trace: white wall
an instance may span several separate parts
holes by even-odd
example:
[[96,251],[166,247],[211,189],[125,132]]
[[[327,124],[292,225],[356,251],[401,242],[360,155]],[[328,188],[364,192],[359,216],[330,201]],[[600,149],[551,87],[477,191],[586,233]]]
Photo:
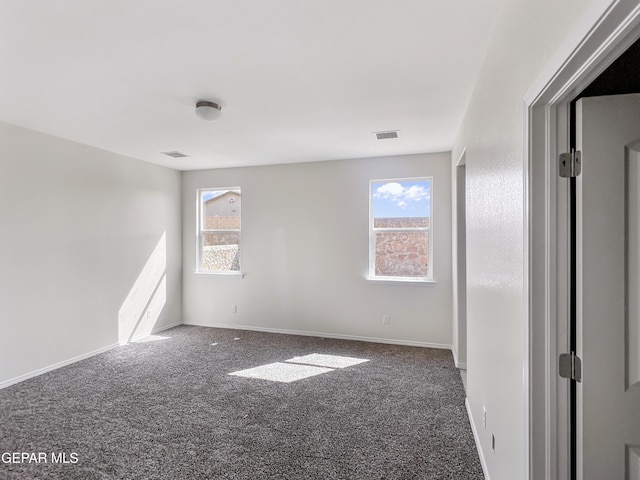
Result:
[[149,300],[153,309],[150,319],[143,318],[138,333],[145,329],[157,328],[181,322],[181,176],[178,172],[0,122],[0,219],[2,231],[0,238],[0,386],[51,366],[119,343],[119,322],[134,332],[131,322],[139,319]]
[[[524,96],[571,30],[594,4],[603,2],[578,0],[554,1],[509,0],[504,3],[489,50],[452,153],[456,161],[466,146],[467,260],[467,373],[467,396],[473,423],[479,439],[481,452],[491,480],[509,480],[528,477],[527,411],[526,378],[528,351],[526,345],[528,338],[525,232],[525,168],[523,151],[525,147]],[[482,425],[482,406],[487,408],[487,428]],[[491,448],[491,434],[496,438],[495,454]],[[543,478],[536,473],[532,478]]]
[[[184,172],[183,177],[183,266],[183,323],[214,326],[226,325],[370,338],[450,346],[452,296],[451,281],[451,186],[450,153],[390,157]],[[376,179],[433,175],[434,273],[437,285],[419,286],[376,284],[365,280],[368,270],[368,237],[369,179]],[[240,186],[242,190],[242,269],[247,275],[242,279],[194,274],[196,261],[196,188]],[[382,317],[386,314],[392,317],[389,325],[382,325]],[[230,313],[233,304],[238,305],[238,313]]]

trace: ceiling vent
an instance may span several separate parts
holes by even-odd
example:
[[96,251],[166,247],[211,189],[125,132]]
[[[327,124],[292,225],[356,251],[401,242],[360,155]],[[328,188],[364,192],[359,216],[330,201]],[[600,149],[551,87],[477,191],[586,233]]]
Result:
[[160,152],[164,155],[166,155],[173,158],[183,158],[188,157],[188,155],[181,153],[183,152],[175,151],[169,151],[167,152]]
[[377,139],[378,140],[390,139],[394,139],[399,137],[399,131],[397,130],[392,130],[394,131],[389,131],[373,132]]

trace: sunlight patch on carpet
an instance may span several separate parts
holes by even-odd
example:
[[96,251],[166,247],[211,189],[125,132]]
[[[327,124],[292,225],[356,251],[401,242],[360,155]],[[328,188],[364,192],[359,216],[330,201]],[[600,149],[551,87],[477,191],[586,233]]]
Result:
[[274,363],[235,372],[228,374],[235,376],[267,380],[288,383],[332,371],[334,369],[307,365],[292,364],[288,363],[277,362]]
[[343,368],[355,365],[369,361],[370,360],[350,357],[322,354],[313,353],[308,355],[292,358],[285,361],[291,363],[312,365],[316,366],[334,368]]
[[298,357],[294,357],[284,362],[277,362],[228,374],[230,375],[289,383],[295,381],[340,369],[370,361],[366,359],[314,353]]

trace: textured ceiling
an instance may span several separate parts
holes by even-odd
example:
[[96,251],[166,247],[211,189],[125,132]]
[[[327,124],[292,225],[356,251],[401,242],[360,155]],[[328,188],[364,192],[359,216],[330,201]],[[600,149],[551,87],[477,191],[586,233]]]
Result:
[[[500,0],[202,0],[2,0],[0,8],[0,120],[128,156],[182,170],[379,156],[449,150],[461,121],[486,50]],[[198,99],[218,101],[223,107],[221,120],[207,124],[195,116],[193,109]],[[399,139],[376,140],[373,131],[400,130]],[[165,151],[180,151],[189,157],[175,159],[160,154]]]

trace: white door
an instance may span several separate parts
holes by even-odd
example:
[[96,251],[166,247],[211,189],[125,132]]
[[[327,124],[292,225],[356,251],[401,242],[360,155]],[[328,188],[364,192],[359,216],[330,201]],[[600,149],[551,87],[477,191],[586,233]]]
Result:
[[582,98],[576,107],[576,146],[582,153],[582,172],[577,179],[577,354],[583,360],[582,381],[577,388],[577,471],[579,480],[640,480],[640,232],[640,94]]

